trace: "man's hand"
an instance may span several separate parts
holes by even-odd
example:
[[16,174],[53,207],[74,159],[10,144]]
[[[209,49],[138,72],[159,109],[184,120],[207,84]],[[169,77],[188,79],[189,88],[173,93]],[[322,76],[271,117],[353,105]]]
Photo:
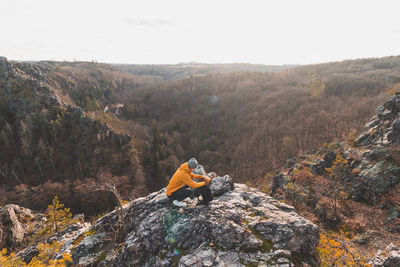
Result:
[[205,185],[209,185],[210,181],[211,183],[211,178],[207,177],[208,176],[203,176],[203,181],[207,184]]

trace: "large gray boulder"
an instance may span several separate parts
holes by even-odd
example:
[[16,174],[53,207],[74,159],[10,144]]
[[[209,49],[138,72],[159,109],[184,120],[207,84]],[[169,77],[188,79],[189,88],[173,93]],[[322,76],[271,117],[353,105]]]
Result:
[[[317,226],[297,214],[292,207],[280,202],[265,194],[255,189],[242,184],[234,184],[229,176],[214,178],[209,186],[216,195],[209,205],[197,205],[197,199],[188,201],[188,206],[181,212],[175,207],[171,205],[164,189],[133,201],[125,206],[122,210],[113,212],[105,216],[95,223],[92,227],[96,234],[86,238],[74,248],[73,253],[74,264],[108,266],[239,266],[259,265],[270,266],[307,263],[316,266],[315,249],[319,239],[319,231]],[[126,232],[122,240],[115,242],[110,239],[120,216],[122,216]]]
[[385,193],[390,188],[399,183],[400,179],[400,167],[386,162],[387,161],[381,161],[371,165],[369,161],[363,160],[358,164],[357,168],[361,170],[361,171],[357,176],[352,178],[353,185],[349,191],[351,198],[357,201],[361,200],[365,200],[373,203],[378,201],[381,195]]
[[226,176],[217,178],[212,180],[212,181],[210,184],[210,188],[213,195],[214,196],[219,196],[225,193],[234,189],[234,185],[231,178],[227,175]]

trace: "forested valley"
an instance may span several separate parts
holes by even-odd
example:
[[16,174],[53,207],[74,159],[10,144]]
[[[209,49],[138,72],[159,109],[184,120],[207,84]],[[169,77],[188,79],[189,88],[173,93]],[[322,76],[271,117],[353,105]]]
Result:
[[[219,73],[213,70],[182,77],[174,75],[162,78],[146,70],[132,75],[119,66],[92,62],[5,62],[0,76],[1,86],[0,139],[1,203],[15,203],[35,209],[44,209],[55,194],[75,212],[83,212],[93,215],[116,206],[109,195],[91,191],[91,185],[105,177],[121,177],[119,187],[124,196],[139,196],[163,187],[180,164],[194,156],[208,171],[213,171],[220,175],[230,174],[236,182],[256,182],[259,186],[290,158],[302,151],[310,151],[325,143],[355,134],[388,97],[387,92],[400,82],[400,57],[387,57],[354,60],[286,68],[276,72],[248,71],[238,68],[231,72]],[[48,96],[58,100],[53,103]]]

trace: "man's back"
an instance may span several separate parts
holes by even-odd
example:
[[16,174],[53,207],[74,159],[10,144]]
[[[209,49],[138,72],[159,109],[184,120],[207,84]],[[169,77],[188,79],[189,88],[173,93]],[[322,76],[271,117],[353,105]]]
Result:
[[192,177],[201,179],[202,177],[201,175],[197,175],[192,173],[188,165],[188,162],[184,162],[178,169],[174,174],[171,179],[167,187],[166,194],[169,196],[174,192],[186,185],[193,188],[197,188],[205,185],[205,182],[199,182],[199,183],[192,180]]

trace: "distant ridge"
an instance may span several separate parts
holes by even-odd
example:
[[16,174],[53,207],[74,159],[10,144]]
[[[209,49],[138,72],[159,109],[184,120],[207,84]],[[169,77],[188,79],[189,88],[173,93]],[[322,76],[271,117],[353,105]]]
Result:
[[221,73],[238,72],[279,72],[283,70],[300,66],[298,65],[266,65],[260,64],[238,63],[211,63],[189,62],[184,62],[176,64],[126,64],[113,64],[123,70],[136,75],[154,75],[162,77],[163,80],[170,81],[182,79],[189,76],[193,76],[201,74]]

